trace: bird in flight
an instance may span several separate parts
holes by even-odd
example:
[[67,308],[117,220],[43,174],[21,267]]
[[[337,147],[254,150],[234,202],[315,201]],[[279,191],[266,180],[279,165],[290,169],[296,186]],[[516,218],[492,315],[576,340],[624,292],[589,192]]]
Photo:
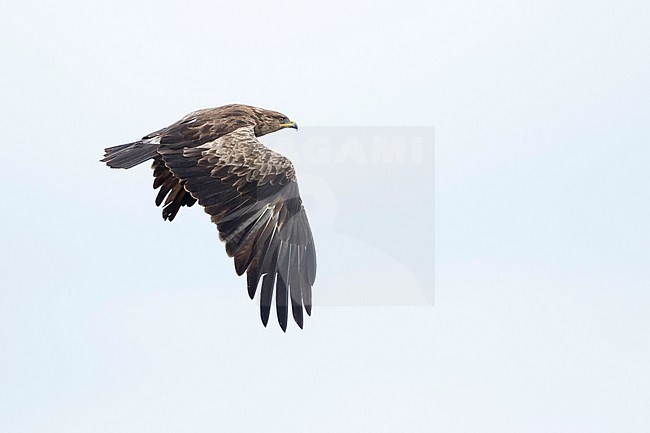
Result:
[[316,272],[316,256],[313,238],[305,210],[300,197],[294,168],[290,160],[264,146],[256,138],[285,128],[298,129],[297,124],[279,112],[238,104],[193,111],[174,124],[149,134],[137,141],[105,149],[104,161],[109,167],[127,169],[151,159],[154,177],[153,188],[159,190],[155,201],[157,206],[163,205],[162,219],[172,221],[182,206],[191,206],[198,201],[217,226],[220,239],[225,243],[226,253],[234,259],[237,275],[247,274],[248,293],[252,300],[260,285],[260,313],[263,324],[267,326],[274,292],[277,318],[283,331],[287,328],[289,300],[294,321],[303,328],[303,309],[311,316],[312,293]]

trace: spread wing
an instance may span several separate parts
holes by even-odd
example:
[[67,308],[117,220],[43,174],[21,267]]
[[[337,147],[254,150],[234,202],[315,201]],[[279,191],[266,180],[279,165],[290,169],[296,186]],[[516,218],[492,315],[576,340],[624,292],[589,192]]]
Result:
[[[227,254],[234,259],[237,275],[247,274],[248,293],[252,299],[260,285],[260,311],[263,324],[267,325],[274,291],[277,315],[281,328],[286,331],[289,301],[295,321],[302,329],[303,323],[302,308],[311,315],[311,288],[315,282],[316,258],[312,234],[300,196],[293,166],[289,160],[265,147],[256,139],[252,125],[243,125],[232,131],[210,139],[200,133],[201,127],[194,128],[186,123],[183,130],[176,128],[161,137],[158,152],[166,167],[177,180],[170,187],[169,204],[176,203],[172,197],[177,186],[182,187],[203,206],[219,230],[220,238],[225,244]],[[162,167],[160,184],[167,185]]]

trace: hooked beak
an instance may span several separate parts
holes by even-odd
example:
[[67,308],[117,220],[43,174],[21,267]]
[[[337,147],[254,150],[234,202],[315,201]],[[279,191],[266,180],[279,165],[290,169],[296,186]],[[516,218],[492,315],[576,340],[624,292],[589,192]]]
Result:
[[298,128],[298,127],[297,123],[291,120],[287,123],[281,124],[280,126],[284,128],[293,128],[297,130]]

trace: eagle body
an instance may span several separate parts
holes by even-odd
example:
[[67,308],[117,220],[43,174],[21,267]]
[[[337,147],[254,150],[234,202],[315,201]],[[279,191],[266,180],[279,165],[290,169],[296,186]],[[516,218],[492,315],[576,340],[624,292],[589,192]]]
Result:
[[303,328],[303,309],[310,316],[312,301],[311,290],[316,276],[316,256],[313,238],[305,210],[300,197],[294,168],[290,160],[266,147],[256,138],[284,128],[297,128],[296,124],[282,113],[239,104],[232,104],[219,107],[194,111],[173,124],[150,134],[135,142],[107,148],[103,160],[109,167],[126,169],[153,159],[154,189],[159,189],[155,202],[157,206],[163,206],[162,215],[165,220],[173,221],[182,206],[192,206],[198,201],[217,226],[220,238],[225,244],[227,254],[234,259],[237,275],[247,274],[248,295],[253,299],[260,286],[260,313],[263,324],[267,326],[274,292],[277,317],[282,330],[286,330],[289,304],[296,324]]

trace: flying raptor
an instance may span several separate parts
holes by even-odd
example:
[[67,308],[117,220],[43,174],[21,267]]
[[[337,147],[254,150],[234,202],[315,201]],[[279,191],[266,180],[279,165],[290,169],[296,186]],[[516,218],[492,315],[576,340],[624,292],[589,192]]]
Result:
[[157,206],[163,205],[162,219],[172,221],[182,206],[191,206],[198,201],[217,226],[220,239],[224,242],[228,256],[233,257],[237,275],[247,274],[248,293],[252,300],[260,285],[260,313],[263,324],[267,326],[274,292],[277,317],[282,330],[286,332],[289,301],[294,321],[303,328],[303,309],[311,316],[312,293],[316,272],[316,254],[310,226],[300,197],[294,168],[290,160],[264,146],[256,138],[285,128],[298,128],[297,124],[282,113],[245,105],[232,104],[192,112],[173,124],[150,134],[137,141],[105,149],[104,161],[109,167],[128,169],[153,158],[154,189],[159,189],[155,202]]

